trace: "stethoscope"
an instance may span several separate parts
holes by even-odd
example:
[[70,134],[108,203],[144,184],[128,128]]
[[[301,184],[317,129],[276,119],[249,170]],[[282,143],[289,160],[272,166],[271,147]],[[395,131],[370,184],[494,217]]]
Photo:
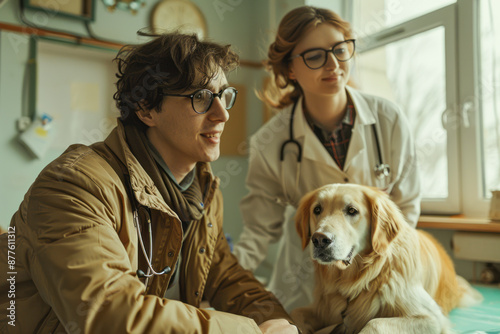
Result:
[[[134,225],[137,231],[139,241],[143,254],[148,266],[147,272],[145,274],[143,270],[139,269],[136,271],[138,278],[146,278],[145,283],[146,287],[148,284],[149,278],[155,276],[159,276],[171,273],[171,269],[168,265],[162,270],[157,272],[152,265],[152,256],[153,246],[152,233],[151,212],[150,208],[142,205],[138,204],[132,191],[129,176],[125,175],[127,179],[125,183],[132,207],[133,211],[133,217]],[[147,252],[145,247],[141,231],[140,224],[139,211],[143,211],[146,217],[145,221],[147,226],[149,238],[149,252]]]
[[[293,129],[294,116],[297,104],[295,101],[290,116],[289,135],[289,139],[283,142],[280,150],[280,154],[281,170],[283,190],[286,198],[287,198],[287,193],[284,180],[284,155],[285,149],[288,144],[292,144],[296,146],[298,151],[297,154],[297,163],[298,165],[296,175],[295,185],[295,189],[298,189],[298,181],[300,173],[300,169],[302,157],[302,147],[300,143],[294,138]],[[372,129],[374,134],[375,140],[378,156],[378,162],[375,166],[373,170],[376,178],[382,181],[389,180],[391,173],[390,165],[383,163],[378,135],[375,124],[372,124]]]

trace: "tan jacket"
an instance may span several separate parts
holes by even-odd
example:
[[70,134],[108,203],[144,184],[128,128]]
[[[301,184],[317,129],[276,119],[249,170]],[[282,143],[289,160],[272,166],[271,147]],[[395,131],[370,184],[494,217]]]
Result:
[[[123,128],[120,123],[105,141],[92,146],[74,145],[42,171],[28,192],[11,222],[10,230],[15,233],[0,235],[0,333],[7,333],[202,333],[261,333],[257,325],[268,319],[289,318],[274,296],[268,293],[249,272],[242,269],[230,251],[222,229],[222,197],[208,164],[198,164],[197,169],[202,191],[206,194],[204,217],[188,230],[182,249],[182,265],[180,269],[180,290],[182,302],[162,298],[173,273],[154,277],[147,288],[136,276],[139,250],[137,234],[133,221],[132,209],[124,184],[110,164],[126,166],[135,196],[139,203],[150,208],[154,229],[153,266],[157,271],[167,266],[174,267],[181,249],[183,234],[180,220],[165,202],[153,183],[126,145]],[[198,309],[204,296],[217,311]],[[9,242],[15,245],[15,252],[8,253]],[[9,259],[15,259],[15,268],[8,268]],[[12,300],[16,308],[12,313]]]

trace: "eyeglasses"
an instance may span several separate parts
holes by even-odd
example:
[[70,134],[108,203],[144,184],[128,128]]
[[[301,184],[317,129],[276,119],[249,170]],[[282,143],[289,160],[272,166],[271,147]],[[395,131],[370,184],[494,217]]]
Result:
[[311,69],[318,69],[322,67],[326,64],[327,60],[327,56],[330,51],[339,62],[343,62],[347,61],[353,57],[355,49],[355,39],[350,39],[335,44],[330,50],[320,48],[310,49],[303,52],[297,55],[292,56],[289,58],[290,60],[298,57],[302,57],[306,66]]
[[227,87],[218,93],[214,93],[207,89],[201,89],[197,90],[191,94],[187,95],[183,94],[163,94],[164,96],[168,96],[187,97],[191,98],[192,107],[195,112],[199,114],[203,114],[207,112],[210,108],[212,104],[215,97],[219,97],[221,101],[223,107],[227,110],[231,109],[235,102],[238,91],[233,87]]

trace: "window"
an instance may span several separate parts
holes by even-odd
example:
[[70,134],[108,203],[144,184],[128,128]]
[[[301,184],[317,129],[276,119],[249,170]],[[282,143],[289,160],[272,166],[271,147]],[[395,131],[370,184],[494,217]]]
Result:
[[409,20],[423,15],[450,4],[456,2],[456,0],[421,0],[417,1],[413,0],[354,0],[352,3],[352,9],[355,16],[353,21],[354,27],[359,37],[364,37],[378,32],[386,28]]
[[397,103],[409,119],[417,150],[423,195],[422,214],[459,214],[486,217],[489,205],[490,191],[500,187],[500,89],[499,85],[500,65],[500,33],[494,22],[500,18],[500,2],[488,0],[432,0],[427,1],[355,0],[346,4],[351,12],[353,25],[358,37],[358,51],[353,78],[361,90],[387,98]]
[[[388,44],[360,54],[356,61],[356,67],[360,72],[358,80],[363,91],[366,86],[371,93],[397,102],[407,115],[415,140],[420,163],[421,176],[433,174],[432,178],[422,177],[421,182],[424,197],[429,198],[446,199],[449,195],[447,174],[450,163],[446,155],[447,145],[446,131],[443,127],[441,116],[447,105],[445,90],[446,86],[445,63],[445,28],[441,26]],[[370,87],[369,82],[378,84]],[[457,161],[451,161],[452,166]]]
[[485,196],[490,197],[490,190],[500,190],[500,97],[499,93],[500,89],[500,26],[498,21],[500,10],[500,2],[490,0],[480,2],[480,47],[481,52],[480,71],[481,75],[479,88],[480,94],[480,106],[483,111],[481,125],[482,127],[482,168]]

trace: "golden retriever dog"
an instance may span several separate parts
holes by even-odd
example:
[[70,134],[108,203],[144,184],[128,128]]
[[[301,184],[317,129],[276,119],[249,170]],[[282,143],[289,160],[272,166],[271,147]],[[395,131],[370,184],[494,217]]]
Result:
[[454,307],[470,305],[481,300],[482,296],[462,278],[456,275],[452,261],[438,242],[427,233],[413,228],[408,224],[398,207],[383,192],[365,186],[346,184],[331,184],[308,193],[301,201],[296,216],[296,228],[302,240],[303,250],[311,243],[310,251],[315,264],[316,285],[314,294],[315,299],[312,305],[294,310],[292,315],[304,333],[312,333],[328,326],[336,325],[331,333],[368,333],[399,334],[403,333],[426,334],[452,333],[446,314]]

